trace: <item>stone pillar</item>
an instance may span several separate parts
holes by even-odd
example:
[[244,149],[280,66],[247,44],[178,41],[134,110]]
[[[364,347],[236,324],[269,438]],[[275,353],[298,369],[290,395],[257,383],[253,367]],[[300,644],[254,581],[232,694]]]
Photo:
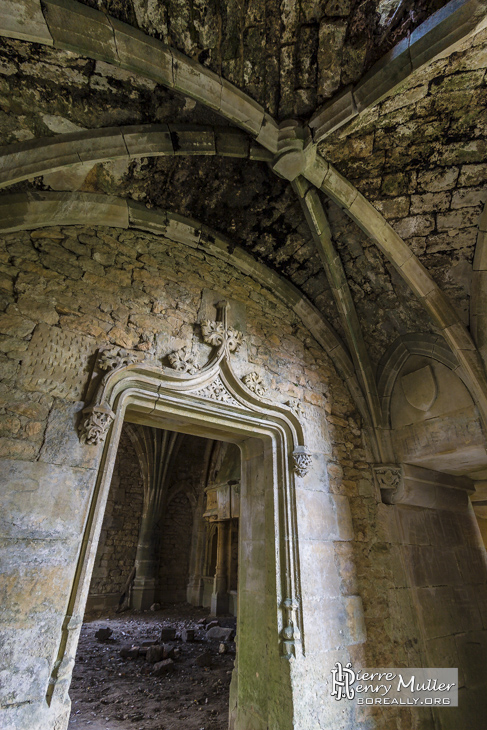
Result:
[[229,598],[227,589],[228,569],[229,536],[230,532],[229,528],[230,524],[229,519],[218,523],[217,563],[214,581],[214,588],[211,601],[211,615],[223,615],[228,613],[229,605]]
[[139,610],[147,609],[154,603],[158,570],[158,554],[160,533],[159,525],[166,493],[167,480],[173,460],[179,449],[182,437],[178,434],[148,427],[129,427],[128,431],[136,449],[144,479],[144,503],[135,562],[136,572],[132,592],[132,607]]
[[158,564],[158,558],[159,536],[156,528],[160,515],[154,500],[144,505],[135,561],[136,573],[132,590],[132,607],[136,609],[141,610],[149,608],[154,602]]
[[205,550],[206,525],[202,517],[202,509],[198,508],[195,513],[193,529],[193,539],[190,572],[187,588],[187,602],[195,606],[201,606],[203,602],[203,570]]

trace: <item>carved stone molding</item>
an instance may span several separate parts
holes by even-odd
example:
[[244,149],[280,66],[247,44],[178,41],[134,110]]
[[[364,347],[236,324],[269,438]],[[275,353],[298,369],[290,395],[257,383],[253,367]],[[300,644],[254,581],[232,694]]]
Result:
[[394,496],[403,488],[403,470],[400,465],[392,464],[378,464],[373,467],[374,476],[377,485],[381,492],[382,497],[385,502],[391,504],[394,500]]
[[281,605],[281,609],[283,616],[284,627],[281,632],[282,653],[285,657],[289,658],[296,655],[296,645],[301,642],[301,634],[298,627],[297,614],[299,607],[299,599],[286,598]]
[[122,348],[114,348],[116,347],[100,351],[98,363],[99,368],[103,370],[112,370],[132,364],[138,361],[138,356]]
[[79,427],[80,436],[80,440],[84,443],[91,445],[97,445],[102,442],[105,438],[109,428],[115,417],[115,415],[111,409],[106,403],[101,404],[88,407],[83,410],[83,419]]
[[180,349],[168,355],[168,359],[171,367],[177,371],[191,374],[195,374],[200,368],[196,361],[196,357],[190,350],[189,346],[185,346]]
[[295,474],[299,477],[303,477],[307,475],[310,466],[312,461],[312,457],[308,450],[303,446],[298,446],[292,454]]
[[258,396],[262,396],[267,392],[267,388],[261,375],[256,372],[252,372],[242,377],[242,381],[246,386],[250,390]]
[[196,395],[205,398],[207,398],[236,406],[241,408],[241,404],[236,401],[236,400],[227,389],[220,377],[218,377],[203,389],[196,391]]

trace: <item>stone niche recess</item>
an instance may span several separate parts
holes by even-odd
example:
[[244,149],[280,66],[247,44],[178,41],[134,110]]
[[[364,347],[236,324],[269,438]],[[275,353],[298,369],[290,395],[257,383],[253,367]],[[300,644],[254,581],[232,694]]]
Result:
[[[123,430],[129,425],[236,444],[241,458],[239,509],[234,476],[214,476],[218,524],[238,522],[238,655],[231,688],[230,715],[234,730],[348,728],[437,727],[430,709],[363,709],[359,718],[351,705],[337,702],[327,691],[335,662],[365,667],[460,666],[465,712],[456,729],[481,727],[474,700],[485,688],[485,678],[467,673],[470,646],[486,645],[487,574],[478,529],[468,505],[457,513],[440,508],[382,504],[374,479],[372,453],[347,386],[314,334],[304,306],[286,304],[273,285],[195,247],[154,234],[103,227],[63,226],[3,234],[0,246],[6,255],[1,275],[8,279],[8,310],[0,314],[2,341],[1,419],[0,519],[2,534],[3,727],[9,730],[65,730],[70,712],[69,683],[90,582],[97,592],[118,593],[123,576],[114,569],[109,549],[116,503],[123,489],[139,507],[145,485],[134,476],[129,487],[121,470],[130,450]],[[233,336],[234,349],[222,359],[220,376],[194,396],[186,416],[182,409],[191,396],[170,390],[185,379],[196,378],[216,349],[202,337],[202,320],[218,321],[219,312],[204,291],[221,301],[239,302]],[[108,416],[102,436],[80,442],[79,427],[104,377],[134,382],[134,404],[123,413],[114,401],[115,421]],[[188,509],[213,510],[206,502],[192,504],[187,492],[175,492],[166,514],[185,513]],[[120,370],[104,371],[96,365],[99,350],[126,350]],[[134,558],[136,518],[120,511],[120,529],[127,530],[127,555]],[[149,405],[139,393],[150,373],[163,373]],[[396,433],[412,426],[393,404]],[[186,348],[179,361],[182,371],[172,368],[168,356]],[[230,393],[223,374],[231,368],[236,377]],[[186,589],[191,600],[201,587],[195,579]],[[263,384],[260,394],[241,381],[255,371],[248,383]],[[437,464],[423,459],[420,466],[436,470]],[[219,510],[229,503],[230,520]],[[198,575],[190,558],[189,577]],[[122,448],[114,469],[119,438]],[[236,325],[245,320],[245,333]]]

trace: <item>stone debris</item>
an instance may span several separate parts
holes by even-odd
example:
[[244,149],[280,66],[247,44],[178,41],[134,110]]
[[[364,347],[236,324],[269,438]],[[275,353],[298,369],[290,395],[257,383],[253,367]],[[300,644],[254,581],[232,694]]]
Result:
[[135,646],[125,646],[120,649],[119,654],[121,658],[130,659],[136,659],[139,655],[139,647]]
[[103,642],[108,640],[111,636],[113,632],[109,627],[102,627],[95,633],[95,637],[96,637],[98,641]]
[[183,642],[194,642],[195,638],[195,630],[191,629],[185,629],[180,632],[180,637]]
[[167,641],[172,641],[176,639],[176,629],[172,628],[162,628],[161,630],[160,639],[161,643],[163,643]]
[[211,640],[230,641],[234,635],[234,630],[231,628],[226,628],[218,626],[209,629],[206,634],[206,639]]
[[169,658],[162,661],[155,663],[152,672],[152,676],[160,676],[174,670],[174,661]]
[[218,620],[212,620],[207,622],[205,627],[207,631],[212,628],[220,626],[220,624]]
[[157,611],[161,609],[161,604],[156,602],[157,603],[154,603],[150,606],[150,610],[153,611]]
[[147,649],[146,657],[146,661],[153,664],[160,662],[165,658],[164,653],[164,645],[154,645]]
[[222,642],[219,644],[219,648],[218,653],[220,654],[224,654],[228,652],[228,647],[226,643]]

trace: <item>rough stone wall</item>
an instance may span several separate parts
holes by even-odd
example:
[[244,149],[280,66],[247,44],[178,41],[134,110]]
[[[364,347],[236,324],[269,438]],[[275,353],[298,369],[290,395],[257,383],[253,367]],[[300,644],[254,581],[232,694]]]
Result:
[[[436,61],[427,69],[412,75],[403,85],[398,94],[359,116],[334,137],[319,143],[320,151],[369,198],[416,254],[468,324],[472,265],[480,214],[487,198],[487,167],[485,163],[487,132],[485,121],[487,50],[487,31],[483,31],[448,58]],[[417,321],[423,331],[434,331],[419,307],[410,301],[406,310],[404,305],[411,295],[396,273],[377,249],[372,249],[366,238],[331,205],[330,212],[338,247],[342,256],[366,340],[375,362],[393,338]]]
[[[246,302],[246,330],[243,348],[232,361],[238,377],[256,369],[264,378],[270,399],[299,404],[306,441],[314,455],[311,473],[295,487],[307,659],[292,669],[299,681],[303,726],[322,727],[324,710],[316,702],[316,687],[326,687],[334,661],[364,657],[373,665],[378,660],[373,647],[380,645],[384,665],[396,666],[405,659],[400,627],[391,622],[392,637],[382,631],[391,614],[383,592],[394,585],[393,550],[379,537],[381,509],[371,475],[361,425],[348,392],[327,357],[297,317],[252,278],[200,251],[148,234],[99,228],[65,227],[10,234],[2,237],[3,310],[0,317],[3,353],[2,415],[27,421],[0,442],[4,500],[0,514],[9,515],[7,587],[2,603],[11,612],[4,614],[10,637],[4,655],[12,670],[13,684],[7,691],[14,718],[11,727],[47,728],[44,697],[60,635],[88,504],[100,462],[101,447],[80,445],[76,428],[96,348],[106,344],[120,345],[161,363],[172,350],[192,343],[200,364],[206,362],[210,348],[198,343],[197,321],[203,289],[211,288],[227,299]],[[326,706],[326,722],[331,723],[339,703],[330,699]],[[390,728],[392,713],[378,719],[377,729]],[[264,570],[260,554],[252,570]],[[18,640],[18,616],[22,616],[22,640]],[[336,717],[337,727],[346,726],[346,719]],[[355,725],[363,730],[367,721],[357,720]],[[39,615],[47,616],[41,630]],[[33,430],[26,427],[31,421],[38,424]]]
[[90,587],[90,594],[115,594],[112,599],[113,604],[119,598],[135,563],[143,501],[143,483],[138,459],[134,448],[127,434],[122,432],[111,484]]
[[83,0],[85,4],[95,7],[134,26],[180,50],[242,88],[272,114],[283,118],[294,115],[301,116],[310,114],[322,100],[329,98],[337,89],[358,79],[372,63],[434,11],[446,4],[447,0],[421,0],[406,8],[394,20],[394,12],[401,3],[397,0],[333,0],[297,3],[289,0],[235,0],[231,2],[174,0],[159,4],[144,0],[121,2],[117,0]]

